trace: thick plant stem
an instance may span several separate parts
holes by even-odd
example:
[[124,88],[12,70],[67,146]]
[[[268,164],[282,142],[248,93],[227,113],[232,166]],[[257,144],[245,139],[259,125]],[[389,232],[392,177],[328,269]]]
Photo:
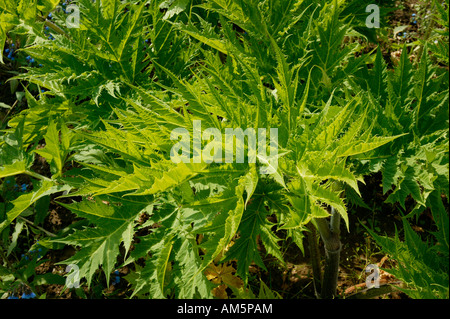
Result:
[[340,255],[341,247],[339,227],[340,221],[340,215],[332,208],[330,223],[325,219],[316,219],[316,222],[319,232],[324,243],[325,251],[325,267],[324,271],[320,298],[327,299],[333,298],[336,296],[336,292],[339,269]]
[[326,257],[324,273],[321,294],[321,299],[328,299],[336,297],[336,292],[338,276],[340,256],[340,248],[339,248],[335,250],[330,250],[326,249]]
[[320,266],[320,252],[318,242],[318,236],[317,231],[315,227],[311,222],[307,226],[310,231],[309,231],[307,236],[308,240],[311,262],[313,273],[313,281],[315,294],[318,299],[320,296],[322,278],[322,274]]

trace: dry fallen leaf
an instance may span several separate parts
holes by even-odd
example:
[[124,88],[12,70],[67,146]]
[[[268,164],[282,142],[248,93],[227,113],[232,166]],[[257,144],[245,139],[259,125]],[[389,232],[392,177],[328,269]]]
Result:
[[219,299],[228,299],[228,295],[226,291],[227,286],[224,284],[222,284],[217,287],[212,289],[212,292],[215,297]]
[[221,285],[213,289],[213,294],[218,298],[224,299],[229,298],[225,291],[227,286],[239,289],[243,287],[243,282],[240,278],[235,275],[236,269],[232,265],[227,263],[225,264],[216,265],[212,262],[205,271],[205,274],[208,280],[215,284],[219,284]]

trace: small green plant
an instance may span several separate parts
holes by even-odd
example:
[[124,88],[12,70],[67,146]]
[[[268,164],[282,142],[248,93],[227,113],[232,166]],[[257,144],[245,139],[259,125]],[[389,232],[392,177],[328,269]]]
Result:
[[434,221],[436,222],[437,230],[431,233],[430,238],[425,241],[414,231],[407,220],[403,219],[404,240],[401,240],[397,229],[394,238],[379,235],[367,228],[368,231],[381,246],[384,251],[397,261],[398,265],[395,269],[385,269],[406,284],[406,287],[397,287],[412,298],[419,299],[449,299],[449,217],[444,206],[440,200],[439,191],[435,191],[430,196],[429,203]]

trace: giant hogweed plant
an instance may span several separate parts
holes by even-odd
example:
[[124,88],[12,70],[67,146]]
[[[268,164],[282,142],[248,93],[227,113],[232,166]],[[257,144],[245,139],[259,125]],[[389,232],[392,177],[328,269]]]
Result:
[[[47,95],[38,100],[27,91],[28,109],[9,122],[10,129],[3,134],[0,177],[5,178],[27,173],[34,181],[33,190],[3,205],[1,229],[5,235],[24,211],[36,205],[38,200],[51,195],[81,220],[41,243],[54,250],[62,244],[76,246],[77,253],[61,263],[78,265],[80,278],[89,286],[101,267],[109,283],[110,274],[119,266],[130,265],[136,271],[127,277],[132,286],[132,296],[158,298],[212,297],[213,285],[204,274],[212,262],[237,260],[237,274],[247,283],[249,266],[253,263],[264,269],[265,265],[257,247],[260,240],[266,252],[284,263],[276,231],[283,231],[303,250],[304,234],[319,232],[324,243],[326,255],[324,275],[315,266],[317,295],[323,298],[335,297],[340,249],[340,220],[344,220],[344,229],[349,230],[346,194],[359,196],[358,181],[371,172],[382,170],[384,191],[397,185],[389,200],[403,204],[410,193],[418,203],[417,211],[428,206],[428,197],[448,188],[448,154],[444,147],[448,140],[448,121],[434,127],[435,120],[447,111],[448,91],[440,91],[446,79],[426,61],[417,71],[409,64],[406,49],[394,75],[389,74],[380,54],[355,57],[361,44],[347,42],[347,36],[356,36],[358,28],[345,14],[346,2],[270,1],[144,2],[80,0],[81,29],[69,29],[60,24],[54,41],[46,39],[42,30],[45,23],[29,19],[14,31],[27,33],[30,43],[24,50],[42,63],[43,68],[29,68],[19,78],[49,89]],[[199,121],[207,128],[278,129],[278,158],[260,156],[256,163],[175,163],[169,158],[175,141],[171,137],[172,130],[183,128],[194,135],[194,121]],[[35,156],[43,156],[50,164],[51,176],[38,175],[31,168]],[[261,174],[260,167],[272,167],[270,174]],[[42,150],[35,147],[42,138],[46,146]],[[417,169],[415,162],[423,163],[427,170]]]

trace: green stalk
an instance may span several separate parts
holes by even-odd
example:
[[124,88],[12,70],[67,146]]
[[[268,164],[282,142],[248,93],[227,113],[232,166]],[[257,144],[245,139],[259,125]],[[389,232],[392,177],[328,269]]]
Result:
[[27,170],[24,173],[30,176],[40,180],[51,181],[53,180],[49,178],[37,173]]
[[48,20],[44,17],[40,16],[37,16],[37,20],[41,21],[42,22],[56,33],[61,34],[59,35],[63,35],[68,38],[70,37],[65,33],[63,29],[62,29],[58,26],[52,22]]
[[58,236],[54,234],[35,224],[31,221],[21,216],[18,216],[18,218],[22,219],[24,221],[34,227],[48,235],[50,237],[56,237]]
[[314,291],[317,298],[321,297],[320,296],[322,278],[322,274],[320,266],[320,252],[318,242],[318,237],[317,230],[312,223],[308,223],[307,226],[310,231],[308,232],[307,237],[308,241],[312,267],[313,273],[313,277]]
[[0,256],[4,261],[7,265],[10,270],[12,267],[12,265],[8,258],[6,257],[1,247],[0,248]]

